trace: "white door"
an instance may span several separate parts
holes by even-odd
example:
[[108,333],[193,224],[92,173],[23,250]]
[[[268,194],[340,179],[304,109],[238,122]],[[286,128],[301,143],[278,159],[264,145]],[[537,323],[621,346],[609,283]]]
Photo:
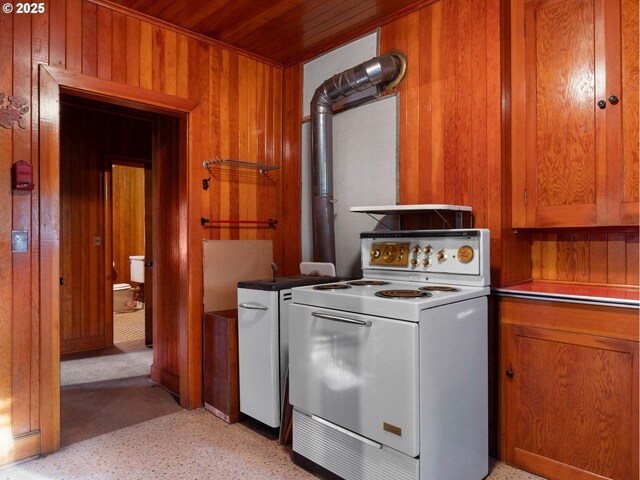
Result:
[[240,411],[271,427],[280,427],[280,386],[278,342],[278,292],[238,288],[238,325],[240,404]]
[[316,416],[414,457],[419,454],[418,409],[419,345],[418,324],[295,304],[290,306],[289,316],[290,402],[297,409]]

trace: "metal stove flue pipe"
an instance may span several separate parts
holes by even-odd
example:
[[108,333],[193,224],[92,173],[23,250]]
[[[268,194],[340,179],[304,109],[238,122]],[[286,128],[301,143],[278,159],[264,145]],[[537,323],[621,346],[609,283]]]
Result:
[[316,90],[310,103],[311,125],[312,174],[313,261],[335,263],[335,241],[333,197],[333,105],[341,99],[379,84],[385,89],[394,88],[402,79],[406,70],[406,57],[401,51],[392,51],[373,58],[333,76],[322,83]]

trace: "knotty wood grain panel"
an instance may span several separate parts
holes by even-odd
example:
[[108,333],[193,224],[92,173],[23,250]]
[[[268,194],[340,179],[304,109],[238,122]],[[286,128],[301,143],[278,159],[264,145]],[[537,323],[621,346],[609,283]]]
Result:
[[[631,437],[634,357],[638,355],[637,343],[585,337],[579,335],[552,333],[542,330],[518,328],[516,332],[519,361],[514,366],[518,381],[515,445],[517,449],[609,478],[633,478],[631,461],[634,442]],[[515,454],[517,462],[518,450]]]
[[[532,34],[526,38],[529,46],[535,51],[535,91],[535,121],[531,122],[532,136],[537,139],[537,186],[538,204],[542,206],[595,204],[595,130],[593,121],[595,98],[594,90],[587,87],[589,81],[594,78],[595,72],[593,49],[595,38],[593,13],[594,9],[593,1],[565,1],[537,9],[534,23],[528,26]],[[567,48],[557,48],[563,44]]]

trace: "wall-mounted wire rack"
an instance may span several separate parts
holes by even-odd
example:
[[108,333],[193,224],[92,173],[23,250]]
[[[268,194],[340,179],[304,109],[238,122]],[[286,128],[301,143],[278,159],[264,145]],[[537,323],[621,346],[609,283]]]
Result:
[[261,175],[265,175],[268,171],[280,169],[280,166],[267,164],[263,164],[229,159],[224,159],[214,158],[216,159],[204,160],[203,163],[203,167],[207,169],[212,166],[224,166],[244,168],[248,168],[258,170]]

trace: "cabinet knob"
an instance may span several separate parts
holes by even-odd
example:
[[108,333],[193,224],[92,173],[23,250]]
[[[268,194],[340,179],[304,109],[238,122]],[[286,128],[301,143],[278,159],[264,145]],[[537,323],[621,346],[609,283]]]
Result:
[[507,377],[512,378],[513,378],[514,374],[512,370],[510,369],[508,369],[505,373]]
[[605,109],[606,107],[606,102],[605,100],[601,100],[597,102],[597,106],[601,109]]
[[608,98],[609,102],[613,105],[615,105],[619,102],[619,98],[617,96],[613,95]]
[[146,262],[145,265],[144,263],[145,267],[151,268],[153,267],[153,263],[152,261],[148,261],[150,262]]

